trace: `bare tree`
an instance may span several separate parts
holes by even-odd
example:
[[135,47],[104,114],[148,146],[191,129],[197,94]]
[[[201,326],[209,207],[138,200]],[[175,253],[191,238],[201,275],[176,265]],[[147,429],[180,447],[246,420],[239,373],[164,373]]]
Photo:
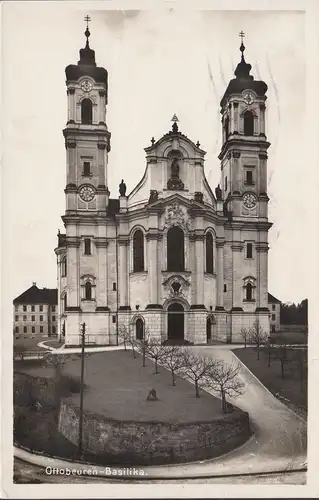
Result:
[[124,345],[124,350],[127,351],[127,344],[129,343],[130,335],[130,334],[126,326],[124,325],[120,325],[118,331],[118,336],[122,341],[122,342]]
[[286,344],[283,344],[276,348],[276,358],[280,361],[281,365],[281,377],[285,379],[285,365],[291,362],[293,357],[289,356],[289,350]]
[[130,335],[128,338],[128,342],[131,346],[133,355],[133,358],[136,359],[137,342],[137,341],[133,335]]
[[145,333],[143,339],[138,339],[136,342],[138,352],[142,353],[143,364],[142,365],[144,368],[146,365],[146,356],[148,352],[149,336],[148,332],[145,328]]
[[158,367],[158,362],[164,359],[165,353],[166,353],[165,348],[165,346],[155,340],[151,339],[148,343],[147,352],[152,359],[154,359],[155,363],[155,374],[159,374]]
[[207,376],[208,378],[211,372],[212,373],[214,365],[218,362],[217,361],[207,357],[202,356],[193,352],[186,348],[181,352],[182,364],[180,371],[190,380],[194,383],[196,396],[198,398],[200,397],[199,388],[205,385]]
[[206,379],[207,385],[220,394],[222,402],[222,406],[224,413],[227,413],[227,408],[226,395],[232,398],[236,398],[244,393],[245,385],[239,378],[240,365],[235,363],[230,364],[230,365],[222,361],[218,361],[212,368],[209,375]]
[[240,330],[240,334],[244,340],[244,345],[245,349],[247,345],[247,341],[249,338],[249,334],[250,334],[248,329],[247,328],[243,328]]
[[163,347],[165,348],[165,353],[163,357],[164,366],[171,371],[172,379],[172,385],[176,387],[176,379],[175,375],[183,366],[183,360],[182,351],[180,347],[176,345],[167,345]]
[[268,367],[272,366],[271,365],[271,360],[274,356],[275,357],[276,352],[276,348],[272,342],[270,337],[268,337],[268,340],[266,344],[266,351],[268,359]]
[[260,357],[260,347],[266,343],[267,339],[267,335],[265,331],[263,329],[258,322],[255,322],[253,326],[249,331],[250,341],[255,347],[257,352],[257,358],[259,361]]

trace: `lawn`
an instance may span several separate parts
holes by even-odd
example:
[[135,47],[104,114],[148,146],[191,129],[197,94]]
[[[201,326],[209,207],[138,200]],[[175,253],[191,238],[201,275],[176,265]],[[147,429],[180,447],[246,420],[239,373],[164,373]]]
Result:
[[[131,351],[120,350],[92,354],[85,359],[85,380],[86,390],[84,396],[84,408],[110,418],[125,421],[156,421],[177,423],[203,421],[207,421],[224,416],[220,400],[204,391],[200,391],[200,398],[195,398],[195,386],[180,377],[176,377],[176,387],[172,386],[171,373],[163,367],[159,367],[159,374],[154,374],[154,363],[146,358],[146,366],[142,367],[142,358],[139,354],[135,360]],[[63,372],[74,377],[80,375],[80,358],[66,363]],[[159,401],[146,401],[149,392],[154,387]],[[71,397],[73,403],[79,406],[79,395],[74,393]]]
[[274,332],[270,333],[270,337],[271,337],[273,343],[278,344],[308,344],[308,334],[301,332],[287,332],[281,331],[283,332]]
[[[236,355],[248,368],[274,395],[279,394],[283,403],[290,407],[302,415],[306,415],[307,409],[307,392],[306,383],[302,384],[300,369],[297,361],[295,360],[285,364],[284,371],[284,379],[281,375],[281,364],[279,359],[271,359],[271,366],[268,368],[268,357],[266,352],[262,348],[260,354],[260,359],[258,362],[256,352],[254,348],[242,348],[232,350]],[[293,355],[293,350],[289,348],[289,355]]]
[[35,334],[33,339],[29,336],[25,337],[21,334],[18,338],[14,337],[14,350],[18,351],[21,347],[22,348],[27,351],[42,351],[45,350],[37,345],[37,344],[42,341],[47,340],[40,334]]

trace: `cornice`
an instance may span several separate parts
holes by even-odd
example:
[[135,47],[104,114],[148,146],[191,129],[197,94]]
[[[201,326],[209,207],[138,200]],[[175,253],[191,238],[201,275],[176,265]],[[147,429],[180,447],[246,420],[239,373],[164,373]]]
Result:
[[227,153],[231,151],[235,148],[245,149],[247,148],[266,149],[266,150],[270,147],[270,143],[266,139],[266,135],[262,134],[258,136],[254,136],[256,140],[252,140],[243,135],[237,134],[224,143],[218,156],[221,161]]
[[66,247],[73,247],[77,248],[81,246],[80,245],[81,241],[79,237],[75,237],[67,236],[66,239]]
[[106,237],[100,237],[98,238],[94,238],[94,242],[97,248],[98,247],[104,248],[108,247],[109,243]]

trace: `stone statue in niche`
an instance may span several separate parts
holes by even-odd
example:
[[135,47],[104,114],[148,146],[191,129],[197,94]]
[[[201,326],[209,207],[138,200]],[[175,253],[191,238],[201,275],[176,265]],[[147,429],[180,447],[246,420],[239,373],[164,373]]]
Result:
[[123,198],[126,194],[126,184],[125,184],[123,179],[122,179],[120,184],[119,186],[119,190],[120,196],[123,196]]
[[180,190],[184,189],[184,184],[181,180],[179,176],[179,170],[180,170],[177,158],[174,158],[171,165],[171,176],[167,183],[167,188],[170,189],[176,190]]
[[200,202],[198,203],[203,203],[203,193],[199,192],[195,192],[194,197],[195,201]]

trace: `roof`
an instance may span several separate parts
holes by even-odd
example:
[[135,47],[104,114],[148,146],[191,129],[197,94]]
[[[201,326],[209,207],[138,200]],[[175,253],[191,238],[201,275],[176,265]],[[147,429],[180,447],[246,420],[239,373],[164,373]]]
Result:
[[58,305],[58,289],[51,289],[47,288],[39,289],[34,283],[32,286],[20,295],[13,300],[13,304],[47,304]]
[[281,301],[279,300],[271,294],[269,292],[268,295],[268,303],[281,303]]

